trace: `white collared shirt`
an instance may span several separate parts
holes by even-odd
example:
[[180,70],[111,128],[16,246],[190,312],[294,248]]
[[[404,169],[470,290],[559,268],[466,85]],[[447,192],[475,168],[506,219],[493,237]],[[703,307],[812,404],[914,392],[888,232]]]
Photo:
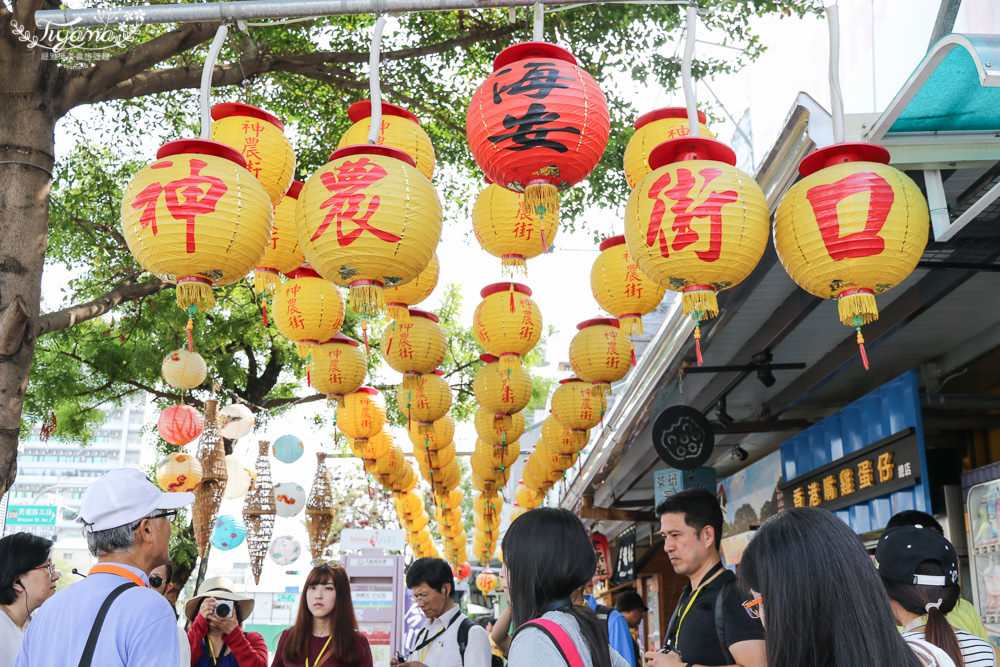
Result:
[[[457,605],[439,617],[427,623],[417,635],[414,646],[418,646],[429,637],[433,638],[429,644],[411,654],[408,659],[421,662],[431,667],[463,667],[463,663],[458,646],[458,631],[462,620],[455,617],[462,612]],[[464,667],[490,667],[491,663],[491,650],[488,634],[484,628],[475,625],[469,629],[468,640],[464,656]]]

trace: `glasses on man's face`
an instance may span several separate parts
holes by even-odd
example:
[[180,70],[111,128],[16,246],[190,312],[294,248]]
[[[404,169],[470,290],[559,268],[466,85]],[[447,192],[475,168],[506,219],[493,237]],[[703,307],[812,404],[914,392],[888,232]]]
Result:
[[757,597],[757,598],[743,603],[743,607],[751,618],[759,619],[761,613],[762,597]]
[[164,518],[171,519],[176,516],[177,516],[179,511],[176,509],[171,510],[166,510],[149,516],[148,518],[151,519]]
[[44,564],[31,569],[38,570],[43,569],[47,570],[50,577],[54,576],[58,573],[55,566],[51,561]]
[[163,577],[157,574],[153,574],[148,576],[150,587],[155,589],[160,587],[163,583]]
[[415,601],[418,605],[424,604],[430,600],[437,592],[432,590],[430,592],[418,594],[412,594]]

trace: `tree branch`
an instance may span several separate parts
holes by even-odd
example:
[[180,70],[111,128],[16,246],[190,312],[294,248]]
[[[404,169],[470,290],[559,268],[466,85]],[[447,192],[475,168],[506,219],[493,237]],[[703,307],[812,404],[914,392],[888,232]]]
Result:
[[159,292],[171,286],[171,284],[156,278],[140,283],[134,278],[129,278],[120,282],[110,291],[86,303],[76,305],[54,312],[42,315],[39,319],[35,335],[40,336],[69,328],[77,324],[100,316],[124,302],[134,301]]
[[289,398],[271,399],[263,403],[262,407],[266,409],[271,409],[292,404],[301,404],[310,403],[326,399],[327,398],[325,394],[316,394],[311,396],[300,398],[295,397]]
[[[112,381],[118,381],[128,385],[147,392],[159,398],[180,402],[182,398],[181,395],[164,392],[139,382],[126,378],[118,378]],[[91,361],[73,353],[62,350],[56,350],[40,347],[36,349],[65,356],[93,369],[99,371],[101,370]],[[202,407],[203,402],[194,398],[189,396],[185,402],[196,407]]]

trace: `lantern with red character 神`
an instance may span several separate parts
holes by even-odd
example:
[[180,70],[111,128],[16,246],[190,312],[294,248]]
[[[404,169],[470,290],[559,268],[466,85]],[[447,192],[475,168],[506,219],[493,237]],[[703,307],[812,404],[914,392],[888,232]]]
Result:
[[608,141],[610,124],[606,99],[595,80],[576,64],[574,56],[561,47],[545,42],[526,42],[504,49],[494,61],[494,71],[477,90],[470,101],[466,122],[467,139],[475,160],[490,181],[511,190],[524,193],[526,208],[541,216],[558,205],[558,193],[585,178],[600,160]]
[[621,333],[618,320],[611,318],[596,318],[582,322],[577,326],[578,332],[571,341],[569,352],[570,364],[574,372],[583,380],[593,384],[596,391],[607,394],[611,391],[611,383],[621,380],[628,372],[634,360],[633,346],[627,337]]
[[904,173],[888,165],[889,152],[873,143],[836,144],[814,152],[801,161],[799,170],[803,178],[788,191],[779,204],[775,218],[774,237],[776,251],[786,271],[799,286],[820,298],[837,300],[841,323],[855,328],[864,366],[869,368],[860,326],[878,319],[875,296],[897,285],[912,272],[923,253],[929,233],[929,210],[919,187]]
[[683,311],[694,320],[697,359],[701,363],[699,322],[718,315],[717,292],[737,285],[753,271],[766,246],[770,227],[768,206],[762,190],[752,177],[735,167],[735,153],[727,146],[711,139],[693,137],[665,142],[652,151],[649,165],[654,169],[633,190],[626,207],[625,235],[629,253],[634,256],[641,270],[661,287],[682,293]]
[[527,286],[512,282],[490,284],[481,290],[482,301],[477,307],[474,313],[473,333],[480,346],[489,354],[499,357],[500,369],[504,371],[522,367],[520,357],[533,349],[541,337],[542,320],[540,310],[531,298],[531,290]]

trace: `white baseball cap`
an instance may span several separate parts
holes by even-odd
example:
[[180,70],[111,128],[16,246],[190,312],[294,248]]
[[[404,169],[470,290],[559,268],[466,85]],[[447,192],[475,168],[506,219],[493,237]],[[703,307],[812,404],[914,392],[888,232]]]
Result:
[[93,483],[84,493],[77,521],[84,524],[85,530],[92,532],[101,531],[127,525],[144,517],[157,510],[178,509],[194,502],[194,494],[189,492],[163,492],[145,477],[140,470],[132,468],[123,468],[110,471]]

